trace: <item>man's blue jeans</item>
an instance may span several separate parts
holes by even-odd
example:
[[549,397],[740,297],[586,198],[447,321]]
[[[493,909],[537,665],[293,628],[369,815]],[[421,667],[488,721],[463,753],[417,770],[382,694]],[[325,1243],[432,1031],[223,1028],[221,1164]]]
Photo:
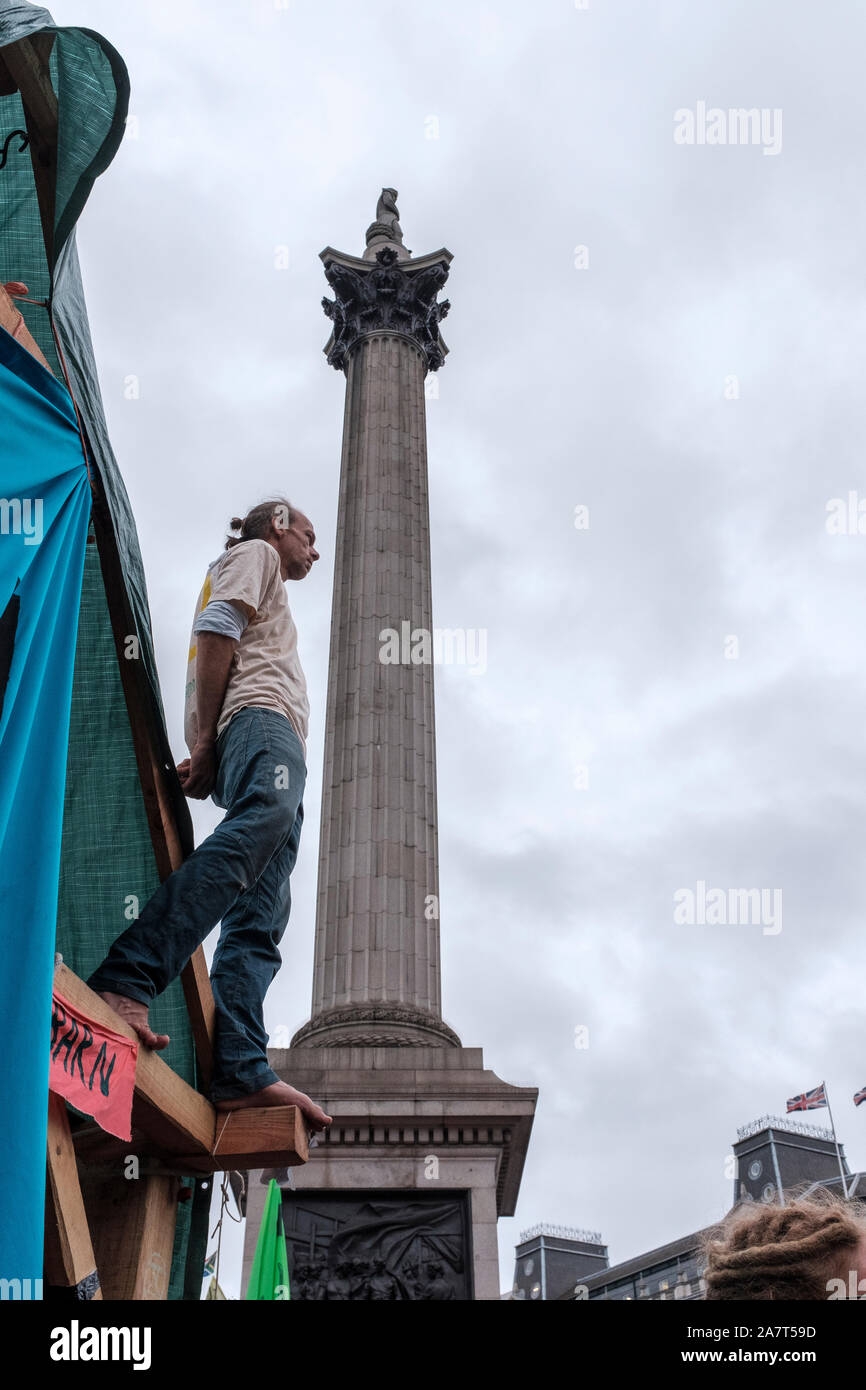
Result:
[[238,711],[218,739],[216,749],[218,772],[212,799],[228,812],[218,827],[156,891],[135,923],[116,940],[106,958],[86,983],[96,991],[112,991],[148,1004],[181,972],[195,949],[221,919],[222,927],[211,971],[216,1017],[212,1100],[225,1099],[252,1093],[279,1079],[268,1064],[263,999],[281,964],[279,945],[289,917],[291,902],[289,879],[296,860],[302,826],[306,768],[301,744],[288,718],[277,712],[251,705]]

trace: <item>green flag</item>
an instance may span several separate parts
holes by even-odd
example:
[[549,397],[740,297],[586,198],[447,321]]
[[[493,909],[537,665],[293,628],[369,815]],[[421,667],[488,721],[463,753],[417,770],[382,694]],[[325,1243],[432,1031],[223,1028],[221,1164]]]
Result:
[[275,1180],[271,1179],[269,1185],[246,1296],[246,1300],[269,1300],[286,1299],[290,1298],[287,1248],[283,1222],[281,1192]]

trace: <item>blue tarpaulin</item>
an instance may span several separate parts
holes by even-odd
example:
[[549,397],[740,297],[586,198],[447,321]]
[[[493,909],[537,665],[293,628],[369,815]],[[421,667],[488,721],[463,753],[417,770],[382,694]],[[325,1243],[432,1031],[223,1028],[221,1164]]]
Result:
[[0,401],[3,495],[0,499],[0,613],[3,617],[4,682],[0,682],[0,1004],[6,1056],[2,1074],[4,1138],[0,1151],[0,1243],[3,1277],[24,1281],[42,1278],[48,1071],[54,941],[72,679],[85,549],[90,510],[90,486],[72,401],[66,388],[8,333],[0,328]]

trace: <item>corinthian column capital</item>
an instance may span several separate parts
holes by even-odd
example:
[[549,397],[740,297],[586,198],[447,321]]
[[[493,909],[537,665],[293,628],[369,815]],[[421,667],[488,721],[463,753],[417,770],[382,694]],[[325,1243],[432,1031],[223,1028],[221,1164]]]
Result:
[[324,313],[332,320],[332,334],[324,349],[328,361],[336,370],[344,370],[350,355],[360,341],[373,335],[391,333],[408,339],[421,353],[427,370],[438,371],[448,350],[439,331],[439,324],[450,308],[449,300],[438,302],[436,297],[448,278],[451,253],[444,249],[418,258],[401,259],[396,244],[385,244],[368,260],[341,253],[329,247],[320,253],[326,278],[334,293],[334,299],[322,298]]

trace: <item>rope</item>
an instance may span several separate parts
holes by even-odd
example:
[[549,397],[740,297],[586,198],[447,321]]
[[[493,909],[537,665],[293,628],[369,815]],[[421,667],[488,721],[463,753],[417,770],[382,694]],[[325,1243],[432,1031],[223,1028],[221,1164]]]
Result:
[[[219,1218],[211,1234],[211,1240],[216,1234],[217,1238],[217,1254],[214,1278],[218,1287],[219,1284],[219,1271],[223,1220],[227,1210],[228,1202],[228,1173],[224,1171],[221,1192],[221,1208]],[[221,1139],[233,1112],[227,1111],[222,1126],[216,1138],[211,1156],[215,1156]],[[240,1222],[240,1217],[236,1218],[229,1212],[230,1219]]]
[[232,1111],[228,1111],[219,1134],[216,1138],[213,1150],[212,1151],[212,1156],[215,1156],[218,1147],[226,1127],[233,1112]]
[[229,1173],[224,1172],[221,1190],[221,1206],[219,1218],[211,1233],[210,1240],[217,1236],[217,1247],[214,1280],[219,1287],[219,1278],[223,1221],[226,1214],[238,1225],[241,1221],[241,1216],[235,1217],[228,1208],[229,1196]]

